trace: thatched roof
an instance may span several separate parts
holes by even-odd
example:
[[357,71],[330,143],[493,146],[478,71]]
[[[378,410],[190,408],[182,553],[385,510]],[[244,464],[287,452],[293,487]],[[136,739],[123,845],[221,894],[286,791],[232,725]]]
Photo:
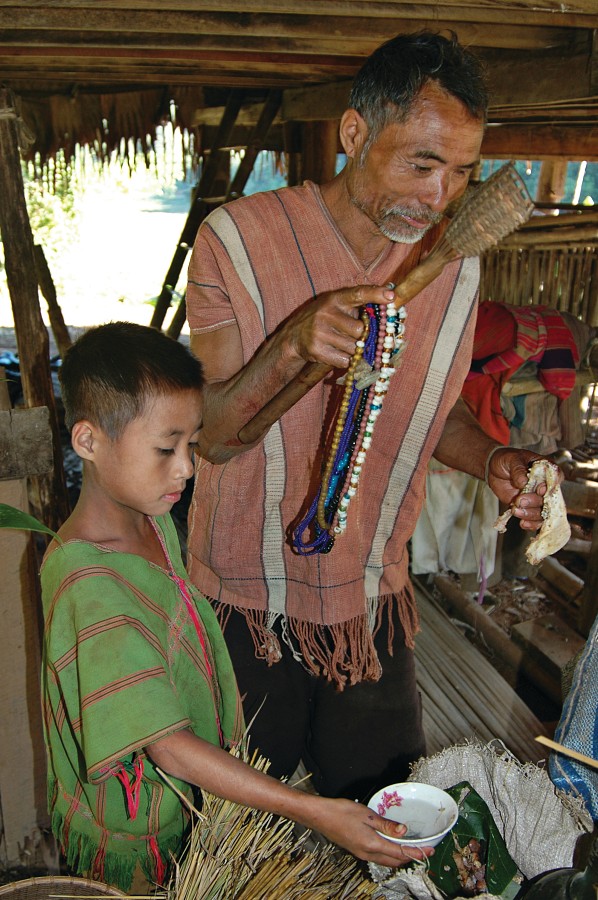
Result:
[[[282,123],[336,117],[342,111],[351,78],[374,47],[401,31],[454,29],[460,40],[486,61],[493,98],[491,121],[502,125],[488,130],[486,154],[496,157],[598,159],[598,8],[596,0],[472,0],[468,4],[450,0],[406,2],[399,0],[135,0],[0,0],[0,67],[2,82],[20,99],[23,116],[36,138],[32,149],[46,156],[79,143],[96,142],[99,149],[117,147],[123,137],[144,141],[175,107],[177,123],[208,144],[231,88],[242,92],[246,107],[257,109],[270,89],[282,91],[282,107],[267,140],[272,150],[283,147]],[[239,123],[230,142],[243,147],[248,131]]]

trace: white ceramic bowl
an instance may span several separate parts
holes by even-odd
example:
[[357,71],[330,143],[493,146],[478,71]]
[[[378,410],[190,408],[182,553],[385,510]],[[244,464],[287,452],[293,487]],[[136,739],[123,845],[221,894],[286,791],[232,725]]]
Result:
[[392,784],[381,789],[370,799],[368,806],[383,817],[407,825],[406,837],[394,838],[380,832],[377,832],[390,841],[412,847],[436,846],[454,826],[458,818],[458,805],[445,791],[431,785],[414,782]]

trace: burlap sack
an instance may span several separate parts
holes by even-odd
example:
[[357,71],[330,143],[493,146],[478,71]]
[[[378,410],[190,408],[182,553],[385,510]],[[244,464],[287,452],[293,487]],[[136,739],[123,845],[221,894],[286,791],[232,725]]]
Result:
[[[446,789],[462,781],[468,781],[486,803],[514,861],[526,879],[551,869],[572,865],[575,847],[580,836],[593,830],[593,822],[581,800],[556,789],[544,768],[531,763],[521,764],[498,740],[489,744],[467,741],[448,748],[432,757],[420,759],[414,766],[409,780],[427,783]],[[370,875],[380,886],[373,895],[380,900],[444,900],[445,896],[426,875],[425,862],[414,871],[393,870],[370,863]],[[498,900],[488,894],[478,895],[479,900]]]

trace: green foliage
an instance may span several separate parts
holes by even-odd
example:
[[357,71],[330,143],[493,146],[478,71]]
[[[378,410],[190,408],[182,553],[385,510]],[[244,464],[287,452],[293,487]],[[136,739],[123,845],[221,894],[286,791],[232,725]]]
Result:
[[[22,170],[25,199],[34,242],[42,245],[50,266],[68,239],[76,222],[77,215],[75,199],[76,185],[71,181],[69,169],[63,161],[40,168],[33,163],[22,162]],[[4,258],[0,241],[0,271],[4,271]]]
[[34,242],[42,245],[47,257],[51,258],[60,246],[68,240],[68,236],[76,221],[76,205],[75,200],[76,186],[64,161],[59,159],[55,164],[45,166],[41,171],[32,164],[22,164],[25,196]]
[[485,873],[488,893],[509,900],[515,897],[521,885],[513,880],[518,873],[517,867],[511,857],[487,805],[468,782],[462,782],[445,791],[459,804],[459,818],[453,829],[436,847],[434,856],[429,860],[428,876],[443,891],[448,898],[463,896],[463,891],[454,856],[456,844],[463,849],[472,838],[481,843],[480,858],[485,867]]
[[0,503],[0,528],[5,528],[19,530],[36,531],[48,534],[55,538],[61,544],[61,538],[51,529],[46,526],[33,516],[9,505]]

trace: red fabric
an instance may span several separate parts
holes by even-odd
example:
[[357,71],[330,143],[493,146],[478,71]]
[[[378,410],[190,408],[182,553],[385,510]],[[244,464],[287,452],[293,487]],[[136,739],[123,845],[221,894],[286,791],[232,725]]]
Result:
[[487,434],[506,445],[510,442],[510,427],[501,410],[500,395],[503,386],[527,360],[537,362],[538,377],[545,389],[561,399],[568,397],[574,387],[579,354],[573,335],[560,313],[556,310],[540,306],[533,307],[514,307],[492,301],[485,301],[479,304],[472,356],[472,365],[462,390],[463,398]]

